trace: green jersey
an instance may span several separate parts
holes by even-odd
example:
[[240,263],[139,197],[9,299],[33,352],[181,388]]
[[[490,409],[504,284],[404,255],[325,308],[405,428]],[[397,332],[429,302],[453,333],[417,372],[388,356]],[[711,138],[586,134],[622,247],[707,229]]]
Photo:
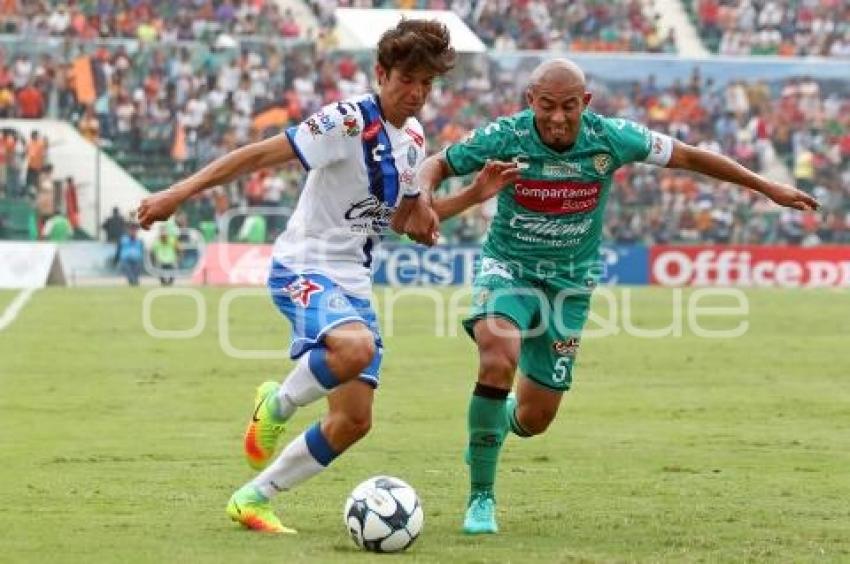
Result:
[[587,110],[583,112],[579,135],[570,150],[558,152],[545,145],[537,132],[532,111],[528,109],[509,117],[503,117],[477,130],[464,141],[450,146],[445,153],[447,162],[456,174],[467,174],[482,168],[487,160],[515,161],[519,164],[522,178],[499,193],[497,212],[490,226],[483,249],[485,256],[521,267],[527,272],[548,276],[555,274],[572,278],[587,277],[599,262],[599,249],[606,205],[614,172],[627,163],[641,161],[664,166],[670,158],[673,140],[633,122],[601,116]]

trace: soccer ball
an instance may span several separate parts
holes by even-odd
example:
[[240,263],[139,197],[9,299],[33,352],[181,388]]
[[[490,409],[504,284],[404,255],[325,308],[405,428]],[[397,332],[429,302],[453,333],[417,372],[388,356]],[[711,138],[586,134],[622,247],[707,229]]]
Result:
[[344,523],[354,543],[361,548],[374,552],[396,552],[404,550],[410,546],[419,535],[423,527],[424,517],[421,504],[415,490],[409,485],[398,478],[387,476],[375,476],[356,486],[345,503],[343,514]]

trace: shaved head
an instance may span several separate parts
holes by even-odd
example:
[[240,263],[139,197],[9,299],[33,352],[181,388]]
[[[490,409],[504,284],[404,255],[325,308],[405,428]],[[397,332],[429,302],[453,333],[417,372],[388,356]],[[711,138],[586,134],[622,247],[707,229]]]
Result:
[[571,87],[576,86],[586,86],[586,81],[584,73],[578,65],[567,59],[560,58],[548,60],[542,63],[532,72],[529,81],[529,88],[535,88],[544,84],[548,84],[552,82]]
[[584,110],[590,102],[591,94],[586,91],[586,78],[580,67],[568,59],[559,58],[546,61],[541,64],[532,72],[526,94],[527,101],[534,114],[535,126],[543,142],[550,147],[558,151],[568,150],[577,138],[581,128],[581,121]]

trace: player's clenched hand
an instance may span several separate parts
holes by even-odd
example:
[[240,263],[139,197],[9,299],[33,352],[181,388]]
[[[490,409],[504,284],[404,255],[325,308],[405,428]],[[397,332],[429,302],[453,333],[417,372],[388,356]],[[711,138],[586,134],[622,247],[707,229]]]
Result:
[[793,187],[774,182],[769,182],[764,194],[779,205],[804,211],[813,211],[818,209],[819,205],[816,199],[804,192]]
[[177,209],[181,203],[181,199],[175,193],[170,190],[166,190],[145,198],[140,204],[136,213],[137,220],[143,229],[148,229],[154,222],[168,219]]
[[514,183],[519,179],[520,173],[517,163],[513,162],[493,161],[487,162],[480,172],[476,176],[471,184],[471,188],[475,196],[476,201],[480,203],[489,199],[507,186]]
[[404,227],[404,233],[417,242],[429,246],[435,245],[439,237],[439,217],[432,207],[420,196],[411,212]]

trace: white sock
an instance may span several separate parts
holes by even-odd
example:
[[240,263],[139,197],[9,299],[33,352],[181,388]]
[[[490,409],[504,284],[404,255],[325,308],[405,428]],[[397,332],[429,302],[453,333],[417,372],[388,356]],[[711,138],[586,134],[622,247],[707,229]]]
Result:
[[321,431],[320,422],[316,424],[289,443],[271,465],[261,472],[251,483],[262,495],[269,499],[280,492],[289,490],[324,470],[337,455],[331,448]]
[[336,386],[339,382],[327,366],[325,359],[326,349],[318,348],[310,351],[302,356],[277,391],[278,407],[278,416],[285,421],[292,417],[298,407],[305,406],[328,395]]

